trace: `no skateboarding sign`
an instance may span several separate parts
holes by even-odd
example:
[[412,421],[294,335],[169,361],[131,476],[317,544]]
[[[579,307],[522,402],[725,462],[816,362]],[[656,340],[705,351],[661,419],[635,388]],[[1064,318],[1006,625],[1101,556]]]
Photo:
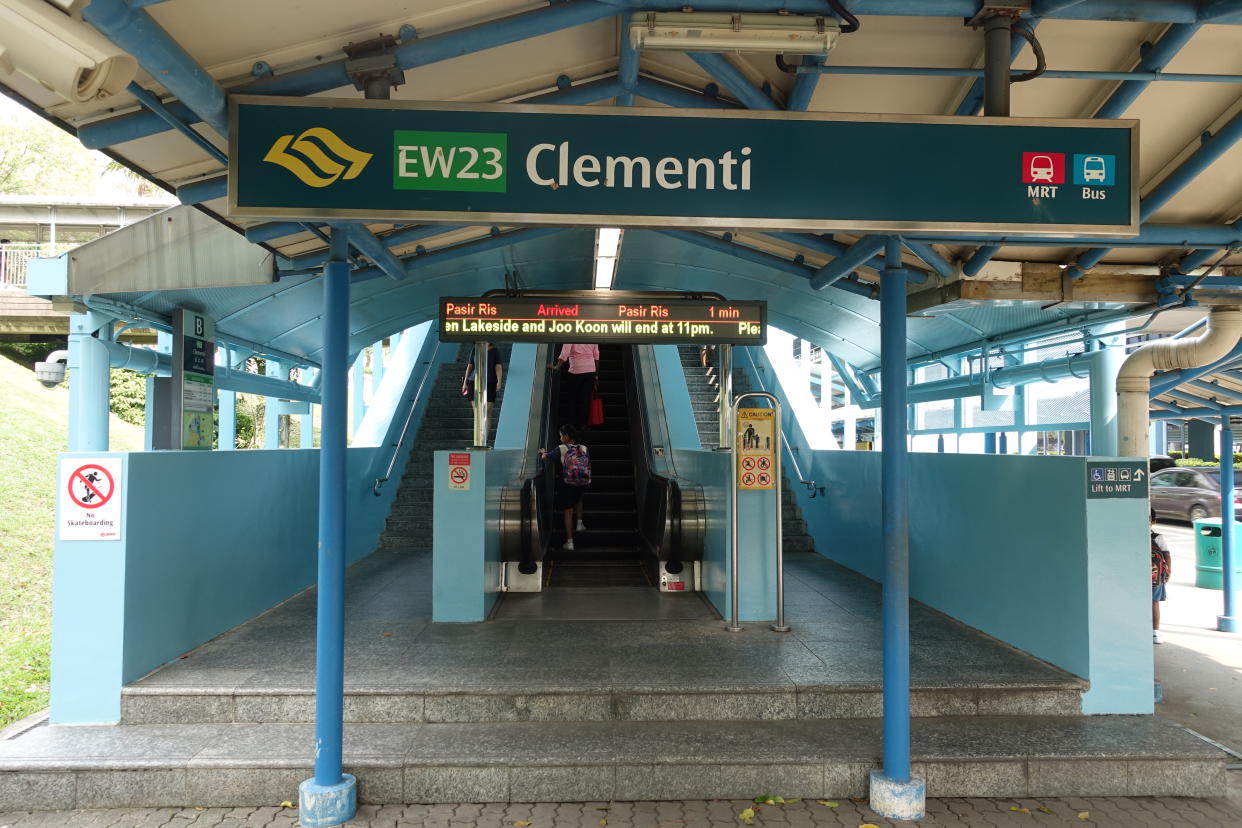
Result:
[[448,489],[453,490],[470,490],[470,463],[471,457],[469,453],[458,453],[454,452],[448,454]]
[[60,540],[119,540],[121,536],[121,508],[122,460],[118,458],[61,458],[59,468],[58,509],[58,536]]

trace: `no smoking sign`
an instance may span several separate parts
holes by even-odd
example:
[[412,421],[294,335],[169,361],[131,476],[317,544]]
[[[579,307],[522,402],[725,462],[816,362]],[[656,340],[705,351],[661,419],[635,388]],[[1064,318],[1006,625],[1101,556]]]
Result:
[[119,540],[121,536],[122,497],[121,492],[123,460],[116,458],[89,459],[65,457],[60,459],[58,497],[58,536],[60,540]]
[[470,467],[471,455],[466,453],[449,452],[448,457],[448,489],[453,490],[470,490]]

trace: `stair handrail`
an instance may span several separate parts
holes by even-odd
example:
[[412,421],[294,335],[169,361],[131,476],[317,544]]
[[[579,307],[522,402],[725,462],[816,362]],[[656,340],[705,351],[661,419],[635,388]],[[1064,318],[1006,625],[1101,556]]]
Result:
[[[805,479],[800,469],[795,452],[791,446],[782,429],[780,433],[780,439],[788,454],[792,465],[799,479],[798,482],[808,488],[810,498],[814,499],[817,494],[817,488],[814,480]],[[766,385],[761,377],[759,369],[754,360],[749,347],[744,349],[757,381],[764,392],[768,393]]]
[[392,446],[393,450],[384,476],[376,479],[373,484],[372,491],[375,496],[381,496],[381,488],[390,479],[405,439],[414,414],[416,410],[428,378],[433,372],[439,348],[442,343],[437,340],[422,377],[409,405],[403,425],[397,440]]

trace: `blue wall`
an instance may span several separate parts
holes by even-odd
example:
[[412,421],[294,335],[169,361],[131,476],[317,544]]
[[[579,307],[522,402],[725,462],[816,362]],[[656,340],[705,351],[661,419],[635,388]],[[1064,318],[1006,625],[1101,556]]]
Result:
[[[1082,702],[1085,713],[1152,713],[1150,611],[1147,607],[1146,500],[1086,500],[1086,457],[910,453],[910,585],[912,598],[1092,682]],[[796,447],[803,474],[825,490],[813,499],[805,487],[793,487],[818,553],[880,582],[883,574],[880,519],[881,452],[811,450],[795,417],[784,416],[785,436]],[[743,355],[735,357],[753,380],[788,403],[761,349],[749,349],[760,371],[755,372]]]
[[[66,453],[62,457],[118,457],[122,459],[123,539],[117,542],[56,541],[53,595],[52,721],[60,723],[114,722],[120,719],[120,687],[314,584],[317,552],[318,450],[216,451],[212,452]],[[375,497],[371,484],[385,469],[422,374],[451,357],[452,348],[442,348],[435,357],[435,341],[425,330],[405,345],[407,377],[387,373],[386,381],[404,381],[404,393],[388,395],[388,423],[374,425],[378,445],[348,449],[347,562],[355,561],[375,550],[429,394],[419,400],[391,482]]]
[[[486,620],[499,597],[501,573],[500,529],[499,525],[501,489],[507,486],[520,486],[521,450],[469,451],[463,452],[435,451],[434,456],[433,549],[432,620],[436,622],[478,622]],[[448,457],[449,453],[467,453],[471,457],[469,490],[448,489]]]

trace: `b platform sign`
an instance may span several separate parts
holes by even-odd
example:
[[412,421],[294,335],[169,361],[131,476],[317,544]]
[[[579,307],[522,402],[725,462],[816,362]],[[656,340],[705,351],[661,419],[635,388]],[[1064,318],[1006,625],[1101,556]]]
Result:
[[737,409],[736,432],[737,487],[739,491],[758,490],[770,490],[775,488],[775,466],[777,443],[775,432],[775,410],[768,408]]
[[88,459],[79,457],[63,458],[59,459],[58,512],[58,539],[67,541],[120,540],[122,536],[122,475],[123,461],[117,458]]
[[908,231],[1001,231],[1016,235],[1137,235],[1137,121],[1035,119],[472,104],[230,95],[229,215],[241,218],[348,219],[525,225]]

